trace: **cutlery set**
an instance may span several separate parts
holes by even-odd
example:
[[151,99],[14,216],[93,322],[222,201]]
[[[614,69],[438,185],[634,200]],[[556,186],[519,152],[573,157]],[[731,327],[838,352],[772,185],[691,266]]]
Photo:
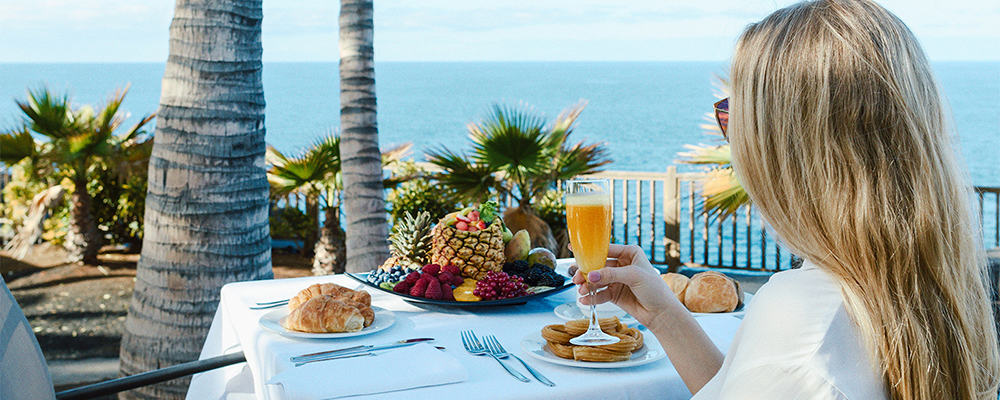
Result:
[[[520,362],[530,374],[536,378],[539,382],[548,386],[556,386],[553,382],[532,367],[519,357],[506,351],[494,335],[484,336],[482,342],[471,329],[460,332],[463,345],[470,354],[481,356],[491,356],[512,376],[516,379],[523,382],[531,382],[528,378],[516,370],[504,364],[502,360],[512,357]],[[435,338],[413,338],[380,345],[360,345],[332,350],[306,354],[290,357],[290,360],[296,367],[315,362],[359,357],[376,356],[375,351],[387,350],[409,346],[423,342],[433,341]],[[435,346],[443,351],[443,347]]]

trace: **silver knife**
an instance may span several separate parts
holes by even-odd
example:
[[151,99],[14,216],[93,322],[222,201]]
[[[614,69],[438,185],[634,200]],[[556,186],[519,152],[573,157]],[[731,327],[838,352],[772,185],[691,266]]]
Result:
[[298,356],[290,357],[290,361],[295,362],[300,362],[315,358],[333,355],[343,355],[362,352],[368,352],[403,347],[426,341],[433,341],[435,338],[413,338],[381,345],[361,345],[327,351],[306,354]]
[[375,353],[371,352],[362,352],[360,353],[353,353],[342,355],[323,356],[294,363],[295,368],[296,367],[315,362],[349,358],[369,356],[375,356]]

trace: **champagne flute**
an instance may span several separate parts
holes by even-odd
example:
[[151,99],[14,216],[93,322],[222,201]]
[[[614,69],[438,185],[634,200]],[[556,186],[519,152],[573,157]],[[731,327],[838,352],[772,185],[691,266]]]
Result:
[[[604,268],[607,258],[611,234],[612,200],[610,193],[610,182],[604,178],[595,180],[575,180],[567,182],[568,190],[565,196],[567,223],[575,260],[582,275],[586,278],[590,272]],[[590,305],[591,312],[588,330],[582,335],[569,340],[573,345],[596,346],[618,343],[619,338],[603,332],[600,327],[595,304]],[[593,296],[595,292],[592,288],[589,295]]]

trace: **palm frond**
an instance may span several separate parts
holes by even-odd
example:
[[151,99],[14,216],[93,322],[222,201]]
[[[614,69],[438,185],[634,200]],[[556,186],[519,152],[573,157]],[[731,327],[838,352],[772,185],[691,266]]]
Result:
[[468,128],[473,145],[471,158],[478,163],[487,165],[496,170],[503,170],[512,175],[519,176],[537,171],[544,167],[544,155],[548,139],[544,131],[545,122],[542,117],[534,114],[525,108],[506,107],[494,104],[492,113],[481,122],[468,124]]
[[56,97],[44,88],[33,91],[28,91],[28,101],[15,101],[25,115],[32,130],[53,139],[64,138],[79,133],[79,127],[67,96]]
[[683,145],[688,151],[677,155],[684,158],[677,161],[688,164],[703,165],[716,165],[725,167],[731,165],[731,153],[729,145],[702,145]]
[[336,176],[340,171],[341,164],[339,147],[340,141],[338,136],[331,134],[318,140],[297,157],[288,157],[272,146],[267,147],[265,159],[272,166],[267,172],[268,180],[272,187],[273,194],[277,196],[283,196],[293,192],[303,192],[309,195],[317,195],[321,192],[332,190],[339,190],[339,181]]
[[739,182],[732,168],[730,167],[716,169],[708,172],[708,177],[702,182],[703,212],[711,217],[718,217],[725,218],[736,213],[740,207],[749,203],[749,197]]
[[12,166],[24,159],[34,156],[37,151],[35,142],[27,126],[23,126],[20,128],[6,133],[0,134],[0,161],[9,166]]
[[388,166],[396,162],[398,162],[404,159],[410,155],[413,146],[413,142],[407,142],[380,152],[382,155],[382,162],[383,166]]
[[485,164],[476,163],[443,147],[435,150],[428,151],[428,161],[441,168],[442,172],[434,175],[435,179],[455,191],[457,195],[468,201],[481,201],[493,191],[504,191],[505,189],[496,178],[495,171]]
[[93,129],[98,135],[105,136],[111,136],[114,131],[125,121],[126,115],[119,113],[120,108],[128,91],[128,85],[123,89],[116,90],[116,91],[96,114],[92,121]]

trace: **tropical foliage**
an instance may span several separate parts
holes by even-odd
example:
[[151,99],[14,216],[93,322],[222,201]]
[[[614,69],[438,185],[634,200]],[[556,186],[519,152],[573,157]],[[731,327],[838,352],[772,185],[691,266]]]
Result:
[[[749,198],[737,178],[733,170],[729,143],[714,144],[684,145],[689,151],[677,154],[681,157],[680,162],[689,164],[706,166],[706,177],[702,182],[701,192],[702,200],[702,212],[713,217],[725,218],[736,213],[742,206],[749,203]],[[717,123],[713,111],[703,115],[704,122],[700,127],[707,134],[722,139],[722,133]],[[726,81],[719,78],[716,83],[717,90],[716,97],[721,98],[728,97],[728,91]]]
[[[154,117],[148,114],[122,133],[118,133],[128,116],[120,109],[128,88],[118,91],[100,108],[96,110],[88,106],[75,108],[67,96],[56,96],[45,89],[29,91],[27,100],[16,102],[25,116],[21,125],[0,135],[0,161],[9,166],[18,165],[23,170],[25,178],[46,187],[67,183],[72,194],[70,204],[70,236],[65,240],[75,261],[96,262],[96,255],[105,234],[111,234],[112,240],[129,243],[140,240],[146,170],[152,143],[144,128]],[[35,135],[41,136],[44,140],[36,140]]]
[[[309,255],[309,244],[313,242],[314,274],[328,274],[344,271],[345,235],[340,223],[341,194],[343,187],[341,173],[340,136],[331,134],[318,140],[311,146],[296,156],[287,156],[272,146],[267,147],[266,160],[270,166],[267,173],[272,198],[282,198],[292,195],[299,195],[305,198],[307,227],[303,227],[304,238],[303,255]],[[406,144],[382,152],[382,165],[389,168],[408,154],[411,144]],[[408,178],[394,174],[382,183],[387,187],[391,187]],[[319,227],[319,211],[324,211],[324,225]],[[309,232],[319,232],[318,236]]]
[[491,113],[481,121],[467,125],[473,149],[468,157],[444,147],[429,152],[429,161],[443,170],[436,178],[466,202],[479,202],[495,196],[512,199],[518,206],[505,211],[504,220],[512,230],[527,229],[535,247],[545,247],[557,253],[561,247],[552,233],[553,229],[536,215],[532,203],[548,191],[555,188],[556,182],[599,171],[601,167],[611,162],[607,157],[607,149],[600,144],[571,143],[569,139],[577,119],[586,105],[582,102],[562,112],[551,124],[528,108],[494,105]]
[[429,161],[443,170],[436,178],[453,190],[464,200],[471,202],[482,201],[493,195],[510,196],[521,207],[530,209],[532,201],[553,187],[555,182],[598,171],[609,162],[606,149],[600,144],[569,143],[569,137],[576,121],[586,104],[581,103],[563,112],[550,124],[541,116],[524,107],[511,107],[494,105],[491,114],[481,121],[467,125],[472,145],[471,155],[467,156],[443,147],[429,152]]
[[415,216],[423,211],[428,212],[435,220],[459,208],[457,197],[451,190],[444,188],[433,178],[433,174],[412,161],[405,161],[400,163],[393,170],[393,175],[411,178],[389,191],[387,198],[389,205],[389,212],[393,225],[402,219],[407,212]]

